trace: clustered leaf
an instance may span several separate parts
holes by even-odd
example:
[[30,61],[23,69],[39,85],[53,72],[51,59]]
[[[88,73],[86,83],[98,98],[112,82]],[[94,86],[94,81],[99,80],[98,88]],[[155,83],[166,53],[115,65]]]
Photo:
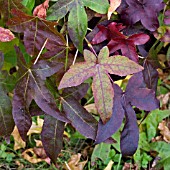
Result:
[[[53,0],[53,2],[46,1],[35,8],[33,14],[34,16],[28,14],[33,8],[35,2],[32,2],[32,7],[28,7],[30,11],[22,5],[21,0],[0,0],[0,20],[6,22],[7,29],[0,28],[0,40],[3,43],[10,41],[16,36],[11,31],[21,34],[21,42],[16,44],[22,44],[22,39],[27,54],[23,54],[19,47],[15,47],[17,58],[15,74],[10,91],[8,88],[7,77],[13,77],[13,75],[9,76],[7,70],[4,71],[4,54],[0,52],[0,127],[0,136],[9,137],[16,125],[23,140],[26,141],[28,132],[31,126],[33,116],[44,115],[44,122],[41,134],[42,142],[47,155],[53,163],[56,163],[58,154],[60,153],[63,146],[63,136],[65,126],[69,123],[78,131],[87,138],[94,140],[96,144],[103,142],[109,143],[114,141],[112,135],[117,132],[125,120],[124,126],[121,133],[120,142],[121,153],[125,156],[130,156],[134,154],[138,146],[139,134],[138,124],[134,107],[146,111],[146,116],[150,111],[159,107],[159,102],[156,98],[156,92],[158,77],[158,73],[156,69],[158,65],[157,55],[163,45],[156,47],[157,43],[150,49],[149,53],[144,49],[146,56],[143,60],[143,67],[138,64],[139,60],[136,46],[144,44],[149,41],[150,36],[143,33],[145,28],[150,31],[150,34],[158,28],[158,15],[164,6],[163,0],[121,0],[110,0],[110,6],[107,0]],[[56,59],[56,56],[66,57],[65,68],[66,69],[69,58],[72,54],[69,51],[68,45],[72,42],[81,53],[85,47],[83,43],[87,30],[88,26],[87,7],[100,14],[108,14],[109,20],[111,15],[116,9],[120,15],[120,21],[125,24],[109,21],[98,24],[91,33],[93,36],[89,41],[100,49],[95,51],[89,42],[88,43],[93,52],[84,49],[84,62],[77,62],[64,71],[64,64],[59,62],[61,58]],[[92,77],[92,90],[94,98],[95,106],[99,115],[99,121],[80,104],[80,100],[84,97],[87,92],[89,85],[83,82]],[[125,92],[113,82],[112,76],[118,76],[118,80],[129,74],[133,74],[129,80]],[[162,27],[166,30],[160,40],[162,41],[169,42],[169,35],[170,13],[168,9],[165,13],[164,24]],[[64,32],[66,28],[69,35],[67,44],[63,35],[57,31]],[[135,24],[140,22],[144,25],[143,30],[136,31]],[[61,71],[65,73],[62,78],[58,77],[56,73]],[[13,91],[12,102],[7,92]],[[47,21],[45,18],[49,20],[61,20],[61,22],[55,22]],[[17,81],[14,90],[13,87],[17,77]],[[27,61],[25,56],[30,57]],[[75,53],[75,60],[78,53]]]
[[95,100],[95,104],[103,123],[105,123],[111,118],[113,105],[114,91],[108,75],[108,73],[123,76],[137,72],[141,71],[143,68],[139,65],[125,57],[117,55],[118,56],[113,56],[109,57],[109,51],[107,47],[104,47],[100,52],[98,56],[97,57],[91,52],[87,50],[84,51],[84,56],[85,62],[77,63],[74,65],[70,67],[70,68],[65,74],[62,79],[58,88],[60,89],[62,88],[80,85],[82,83],[87,79],[90,77],[93,77],[92,89]]
[[138,72],[133,75],[130,79],[126,88],[125,92],[122,91],[119,86],[114,84],[115,94],[114,106],[112,112],[112,116],[110,120],[105,124],[104,124],[100,121],[99,121],[97,134],[96,139],[96,143],[99,143],[104,141],[107,139],[119,129],[123,120],[123,119],[125,115],[126,120],[123,131],[122,130],[121,137],[121,151],[124,156],[128,155],[129,156],[134,154],[137,148],[138,144],[139,133],[135,111],[133,110],[132,106],[135,106],[140,109],[148,111],[155,110],[153,109],[159,108],[159,101],[156,99],[154,90],[147,88],[145,83],[144,82],[144,77],[142,72]]
[[33,65],[30,67],[27,66],[22,55],[19,50],[18,48],[17,51],[19,55],[19,67],[20,79],[16,86],[14,90],[14,95],[12,104],[13,106],[13,111],[12,111],[15,123],[17,126],[23,140],[26,140],[26,135],[31,125],[31,116],[29,112],[29,107],[31,103],[32,100],[34,99],[37,104],[45,113],[50,115],[54,117],[59,120],[65,121],[69,121],[60,113],[61,112],[57,109],[55,101],[53,97],[50,93],[45,84],[46,77],[49,77],[55,73],[63,67],[63,64],[55,62],[51,62],[43,60],[38,61],[35,65]]

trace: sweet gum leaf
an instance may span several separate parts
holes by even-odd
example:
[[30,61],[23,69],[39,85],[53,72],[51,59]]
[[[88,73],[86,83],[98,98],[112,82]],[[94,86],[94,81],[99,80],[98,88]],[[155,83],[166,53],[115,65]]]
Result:
[[102,119],[103,123],[105,123],[109,120],[112,115],[113,100],[114,96],[114,91],[108,75],[108,73],[123,76],[130,74],[132,74],[140,71],[144,68],[130,60],[126,57],[122,56],[115,56],[109,57],[109,51],[107,47],[103,47],[105,48],[102,48],[97,58],[95,58],[94,54],[91,52],[87,52],[87,50],[84,51],[85,57],[85,62],[77,63],[75,65],[71,66],[69,70],[65,73],[59,85],[59,89],[67,87],[75,86],[79,85],[83,82],[89,77],[93,77],[93,82],[92,84],[94,97],[95,99],[95,104],[100,115]]
[[[50,50],[54,50],[56,53],[65,49],[65,40],[62,34],[61,34],[55,29],[56,23],[47,21],[39,18],[38,17],[30,16],[16,9],[14,9],[10,12],[12,12],[13,18],[10,19],[7,24],[10,28],[12,30],[15,32],[22,33],[24,33],[24,43],[27,53],[33,56],[38,55],[38,54],[46,40],[47,40],[46,48],[50,51]],[[49,44],[54,44],[55,41],[55,47],[57,48],[51,48],[51,45]]]
[[134,74],[130,79],[126,88],[125,97],[127,102],[130,102],[132,105],[137,107],[143,110],[150,111],[159,108],[159,102],[157,98],[156,100],[155,91],[151,89],[149,89],[147,88],[145,82],[144,83],[143,73],[141,72]]
[[112,22],[106,27],[102,25],[98,25],[99,31],[95,36],[92,41],[92,44],[97,44],[107,40],[109,41],[107,45],[110,51],[110,54],[115,52],[120,49],[122,54],[123,55],[136,62],[138,62],[138,56],[137,54],[135,45],[139,45],[144,44],[151,38],[146,34],[142,33],[136,34],[130,35],[132,36],[127,37],[120,32],[124,27],[120,24],[118,24],[114,22]]
[[62,98],[61,99],[62,103],[64,112],[65,112],[66,116],[71,122],[72,126],[76,128],[80,133],[88,138],[95,139],[97,130],[97,122],[93,116],[85,110],[73,96],[68,96],[70,97]]
[[47,155],[52,161],[54,163],[56,163],[58,154],[60,153],[63,146],[63,136],[65,123],[58,120],[51,116],[47,115],[45,115],[43,126],[41,134],[41,138],[43,145],[44,148]]
[[151,1],[143,0],[136,1],[130,0],[126,0],[128,7],[124,8],[125,9],[121,11],[121,17],[123,21],[127,24],[132,25],[139,21],[141,21],[142,25],[147,29],[151,31],[155,31],[158,27],[159,25],[157,17],[158,17],[158,13],[163,9],[164,5],[162,0],[149,0]]
[[123,156],[132,156],[135,152],[138,146],[139,135],[139,131],[137,123],[136,115],[130,104],[128,104],[124,106],[125,111],[126,121],[123,130],[121,134],[120,144],[121,152]]

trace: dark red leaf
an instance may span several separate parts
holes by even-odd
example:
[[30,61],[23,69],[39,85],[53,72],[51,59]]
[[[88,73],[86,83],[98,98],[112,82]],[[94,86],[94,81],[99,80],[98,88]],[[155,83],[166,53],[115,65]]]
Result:
[[106,27],[102,25],[99,26],[99,31],[95,36],[92,41],[92,44],[97,44],[102,42],[106,40],[110,41],[109,42],[107,45],[109,49],[110,53],[110,54],[115,52],[120,49],[122,54],[123,55],[127,57],[136,62],[138,61],[138,56],[137,54],[135,45],[139,45],[144,44],[148,41],[150,37],[146,34],[142,33],[132,35],[132,36],[127,37],[120,32],[124,27],[120,24],[118,24],[114,22],[112,22]]
[[63,136],[65,123],[58,120],[51,116],[47,115],[45,115],[44,123],[43,126],[41,134],[41,138],[43,145],[44,148],[47,155],[52,161],[55,164],[57,160],[57,157],[61,150],[63,146]]
[[55,29],[56,24],[57,23],[48,21],[38,18],[39,17],[30,16],[18,10],[14,9],[12,11],[13,18],[8,21],[10,22],[7,23],[11,30],[12,30],[19,33],[24,33],[24,43],[27,53],[33,56],[38,54],[45,43],[45,47],[48,49],[47,53],[51,54],[56,54],[59,52],[63,51],[65,48],[65,41],[63,35],[61,34]]
[[132,156],[135,152],[138,146],[139,135],[139,131],[137,123],[136,115],[134,111],[130,105],[128,104],[124,106],[125,111],[126,121],[123,130],[121,134],[120,144],[121,150],[121,152],[123,156]]

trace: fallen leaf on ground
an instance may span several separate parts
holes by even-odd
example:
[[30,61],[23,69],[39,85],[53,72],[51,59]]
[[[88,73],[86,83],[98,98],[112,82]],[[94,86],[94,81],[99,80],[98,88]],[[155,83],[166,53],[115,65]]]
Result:
[[36,154],[35,153],[33,148],[31,148],[26,150],[22,153],[22,157],[31,163],[35,164],[40,162],[45,160],[41,158],[38,158]]
[[31,127],[28,132],[27,134],[28,136],[34,133],[40,134],[41,133],[44,120],[39,117],[37,117],[37,123],[33,122],[32,123]]
[[158,129],[159,129],[161,134],[162,134],[164,140],[168,143],[170,143],[170,131],[168,127],[166,125],[166,121],[161,121],[163,122],[159,123]]
[[72,155],[69,161],[67,162],[69,163],[65,163],[65,165],[63,167],[64,169],[69,170],[83,170],[84,167],[87,162],[87,160],[85,161],[80,162],[80,160],[81,154],[79,153],[76,155]]
[[11,135],[14,137],[14,150],[17,150],[21,148],[25,148],[26,144],[22,139],[20,135],[16,126],[15,127]]
[[110,8],[109,6],[107,17],[108,15],[108,20],[110,20],[110,18],[113,12],[120,6],[121,2],[121,0],[110,0]]

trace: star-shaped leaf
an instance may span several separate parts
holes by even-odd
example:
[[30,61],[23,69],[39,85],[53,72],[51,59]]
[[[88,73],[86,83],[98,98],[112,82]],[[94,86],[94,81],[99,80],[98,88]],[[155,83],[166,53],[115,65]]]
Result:
[[109,57],[109,51],[107,47],[104,47],[100,52],[98,56],[97,57],[91,52],[87,50],[84,51],[84,54],[85,62],[77,63],[74,65],[70,67],[70,68],[65,74],[62,79],[58,88],[60,89],[62,88],[80,85],[82,83],[87,79],[90,77],[93,77],[92,89],[95,100],[95,104],[103,122],[105,123],[109,120],[112,115],[113,101],[114,95],[114,91],[108,75],[108,73],[123,76],[141,71],[144,68],[130,60],[126,57],[122,56],[115,56]]
[[98,25],[99,31],[95,36],[92,41],[92,44],[97,44],[102,42],[106,40],[110,41],[109,42],[107,45],[110,51],[110,53],[114,53],[116,51],[120,49],[122,54],[123,55],[136,62],[138,61],[138,55],[136,51],[136,45],[139,45],[144,44],[149,40],[149,36],[143,33],[135,34],[132,35],[128,37],[124,35],[120,32],[124,27],[120,24],[119,24],[112,22],[106,27],[102,25]]
[[[31,125],[31,116],[29,112],[29,107],[31,103],[32,100],[34,99],[36,103],[45,113],[50,115],[54,117],[59,120],[68,122],[68,121],[57,108],[56,105],[55,101],[53,97],[47,88],[45,84],[46,77],[49,77],[55,73],[63,67],[63,64],[54,62],[55,61],[51,62],[43,60],[38,61],[35,65],[33,65],[30,67],[27,66],[23,58],[21,53],[20,53],[18,66],[19,66],[20,75],[20,79],[14,90],[13,103],[12,101],[13,109],[13,115],[15,123],[17,126],[23,140],[26,140],[26,135]],[[17,51],[19,53],[18,48]]]
[[128,7],[121,11],[123,12],[119,13],[121,14],[121,17],[124,22],[129,25],[132,25],[139,21],[141,21],[142,25],[147,29],[151,31],[155,31],[158,27],[159,26],[158,19],[158,14],[163,8],[164,7],[163,0],[136,0],[138,1],[130,0],[126,0],[126,2],[128,5]]
[[23,33],[24,33],[24,43],[27,53],[33,56],[38,55],[38,54],[43,46],[44,44],[48,51],[46,52],[49,53],[51,56],[52,51],[54,53],[52,55],[56,54],[64,49],[65,49],[65,41],[63,35],[62,35],[55,29],[56,23],[47,21],[39,18],[38,17],[30,16],[18,10],[14,9],[12,12],[13,18],[9,20],[8,25],[12,31],[13,30],[14,32]]
[[51,6],[51,7],[48,11],[47,16],[48,14],[47,19],[53,20],[57,20],[63,18],[69,11],[68,22],[68,29],[69,35],[74,44],[79,50],[81,53],[83,50],[83,41],[87,31],[87,16],[84,6],[86,6],[99,13],[105,14],[106,13],[109,6],[109,4],[107,0],[97,0],[93,1],[89,0],[68,0],[62,1],[64,0],[58,0],[55,4]]

